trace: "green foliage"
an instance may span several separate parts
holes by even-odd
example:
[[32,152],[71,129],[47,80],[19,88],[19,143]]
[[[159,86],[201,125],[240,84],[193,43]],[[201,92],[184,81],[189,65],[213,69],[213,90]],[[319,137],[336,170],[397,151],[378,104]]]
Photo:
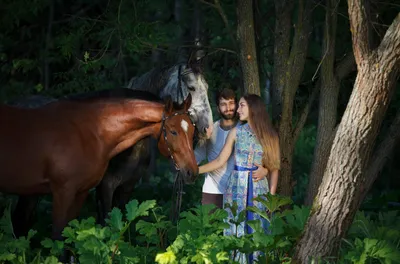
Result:
[[37,232],[33,230],[29,230],[27,237],[23,237],[15,238],[11,221],[11,216],[10,211],[11,205],[9,205],[4,211],[3,217],[0,220],[0,264],[5,262],[14,264],[37,263],[45,263],[51,264],[58,263],[57,259],[53,256],[43,257],[41,255],[41,251],[39,250],[32,251],[30,247],[30,242],[32,238]]
[[[166,252],[157,255],[156,260],[159,264],[188,263],[234,263],[234,257],[238,252],[247,253],[255,251],[261,251],[265,255],[259,259],[260,262],[265,261],[269,263],[289,263],[294,244],[302,232],[304,225],[309,213],[309,208],[295,206],[295,210],[287,210],[280,212],[283,206],[291,204],[291,198],[268,194],[259,197],[253,200],[264,204],[268,209],[268,213],[263,212],[255,207],[249,207],[248,209],[268,220],[270,224],[268,232],[262,229],[259,221],[248,221],[249,225],[256,231],[251,234],[246,234],[242,237],[230,236],[223,236],[222,232],[224,228],[228,227],[226,222],[227,212],[221,209],[217,209],[212,205],[199,206],[187,212],[183,212],[178,227],[179,234],[174,242],[167,248]],[[245,218],[246,210],[239,212],[236,202],[232,205],[225,205],[231,210],[234,218],[230,219],[230,223],[238,226]]]
[[224,250],[225,240],[222,234],[223,229],[228,226],[223,220],[227,217],[227,212],[219,208],[212,213],[210,211],[215,209],[215,205],[206,205],[204,206],[199,206],[189,211],[182,213],[178,226],[178,233],[176,240],[168,247],[166,252],[156,256],[156,261],[159,263],[178,263],[175,261],[179,259],[179,263],[220,263],[228,259],[227,254]]
[[344,260],[357,264],[364,263],[375,263],[372,261],[376,260],[382,263],[400,263],[400,226],[398,225],[400,218],[398,211],[388,211],[390,212],[380,213],[372,217],[362,212],[358,212],[348,233],[348,237],[344,240],[343,253],[342,255]]
[[[127,204],[124,211],[114,208],[106,221],[106,226],[97,225],[93,217],[71,221],[63,231],[64,241],[54,241],[46,237],[41,241],[42,248],[32,249],[30,242],[37,232],[32,230],[27,237],[15,238],[11,227],[10,206],[7,207],[0,221],[0,261],[10,263],[58,263],[57,258],[66,249],[72,253],[80,263],[158,263],[162,264],[189,263],[235,263],[234,258],[237,253],[247,253],[258,251],[263,253],[258,263],[290,263],[295,244],[299,240],[311,208],[294,206],[290,209],[283,210],[283,207],[294,204],[290,198],[267,193],[254,200],[268,207],[267,213],[259,210],[255,206],[247,209],[267,219],[270,224],[267,231],[262,229],[259,221],[249,221],[249,225],[256,231],[241,237],[223,235],[223,230],[228,227],[227,212],[212,205],[197,206],[181,213],[176,227],[167,218],[162,208],[157,206],[155,200],[148,200],[141,203],[134,199]],[[339,263],[382,263],[398,263],[399,258],[400,232],[398,224],[400,217],[396,210],[371,216],[358,212],[347,236],[343,241],[340,253]],[[232,224],[239,225],[245,218],[245,211],[238,212],[236,203],[227,206],[233,213]]]
[[296,204],[302,204],[307,190],[309,173],[311,169],[311,165],[313,161],[314,148],[316,143],[317,129],[315,125],[310,125],[304,127],[300,134],[295,147],[293,161],[293,177],[296,183],[294,187],[294,194],[293,199]]

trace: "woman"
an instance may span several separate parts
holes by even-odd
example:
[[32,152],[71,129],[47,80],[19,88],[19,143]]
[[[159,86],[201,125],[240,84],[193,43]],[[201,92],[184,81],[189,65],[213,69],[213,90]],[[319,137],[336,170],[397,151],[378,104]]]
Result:
[[[277,189],[278,177],[280,166],[280,154],[279,139],[277,133],[273,127],[265,107],[260,97],[254,94],[247,94],[240,99],[237,111],[240,119],[244,124],[236,127],[232,129],[227,137],[226,142],[218,157],[210,162],[199,167],[199,173],[203,173],[215,170],[225,164],[234,149],[235,161],[235,168],[228,181],[228,186],[224,196],[224,204],[227,203],[231,204],[236,201],[238,205],[238,213],[247,207],[253,205],[264,211],[267,209],[260,203],[254,202],[251,200],[261,194],[265,194],[268,192],[275,195]],[[237,227],[230,223],[230,228],[224,231],[224,235],[234,235],[241,236],[246,233],[253,233],[252,229],[243,223]],[[244,254],[239,254],[237,260],[241,263],[252,263],[254,258],[258,256],[260,252],[256,252],[247,259]],[[265,230],[268,228],[268,222],[258,215],[247,212],[246,220],[260,219]],[[229,218],[233,218],[232,213],[228,210]],[[266,175],[270,176],[269,183]]]

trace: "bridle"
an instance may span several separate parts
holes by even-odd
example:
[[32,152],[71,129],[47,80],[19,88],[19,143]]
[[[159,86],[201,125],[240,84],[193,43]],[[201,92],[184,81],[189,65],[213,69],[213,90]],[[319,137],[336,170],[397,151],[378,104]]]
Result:
[[[181,209],[182,199],[182,195],[184,194],[183,187],[184,184],[182,174],[180,173],[180,169],[175,160],[171,152],[169,144],[167,140],[167,134],[166,130],[165,125],[166,120],[172,117],[177,115],[184,114],[188,115],[190,121],[195,128],[195,132],[197,130],[195,124],[192,119],[189,110],[184,112],[176,112],[170,116],[165,117],[165,112],[163,112],[162,119],[162,123],[159,138],[163,132],[164,136],[164,140],[167,146],[169,154],[174,164],[177,171],[174,182],[173,190],[172,195],[172,202],[175,206],[171,208],[170,220],[174,223],[176,222],[180,213]],[[178,72],[178,82],[177,97],[179,102],[179,96],[184,97],[182,87],[182,65],[179,65]]]
[[164,139],[166,146],[167,144],[168,153],[170,157],[174,164],[176,170],[180,172],[180,168],[177,163],[172,154],[172,153],[169,142],[168,143],[167,136],[167,131],[165,125],[166,121],[171,118],[178,115],[188,115],[189,119],[191,122],[193,126],[195,126],[190,117],[190,113],[187,111],[182,111],[176,112],[171,115],[167,116],[165,114],[165,109],[162,114],[162,117],[161,126],[158,138],[158,143],[159,141],[162,133],[164,138]]

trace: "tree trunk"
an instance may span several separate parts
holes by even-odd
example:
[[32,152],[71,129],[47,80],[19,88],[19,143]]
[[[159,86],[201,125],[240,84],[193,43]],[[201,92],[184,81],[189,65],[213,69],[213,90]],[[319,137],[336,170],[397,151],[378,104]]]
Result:
[[[338,76],[334,70],[336,30],[337,22],[337,13],[335,9],[337,8],[338,0],[327,0],[324,32],[323,51],[321,62],[321,82],[318,83],[320,86],[319,112],[316,144],[314,152],[314,157],[309,179],[309,183],[305,199],[305,205],[311,205],[320,185],[325,170],[333,140],[335,135],[335,131],[337,120],[337,106],[341,80],[344,76]],[[341,64],[338,68],[342,69],[344,65],[348,65],[346,75],[354,68],[355,63],[353,54],[348,54]],[[350,64],[347,60],[351,60]],[[340,70],[338,73],[342,73]]]
[[387,31],[381,43],[377,49],[372,51],[368,45],[368,20],[362,0],[348,0],[348,6],[354,53],[357,65],[358,73],[352,94],[335,136],[323,179],[317,195],[314,201],[311,213],[302,236],[297,245],[294,258],[294,262],[308,263],[311,258],[324,258],[330,256],[336,256],[341,241],[351,224],[362,197],[362,187],[365,181],[365,173],[363,173],[367,167],[381,123],[394,90],[394,85],[399,75],[400,51],[400,13]]
[[285,74],[286,64],[288,60],[290,51],[291,28],[292,26],[291,16],[293,8],[293,2],[286,0],[275,0],[275,24],[274,37],[275,41],[274,46],[274,56],[273,79],[271,92],[272,110],[272,118],[274,123],[278,123],[281,117],[282,109],[282,94],[284,89],[285,83]]
[[[307,53],[310,30],[310,25],[312,9],[312,0],[307,0],[305,4],[304,1],[299,1],[298,13],[293,40],[292,47],[289,53],[290,41],[290,19],[291,13],[286,10],[292,10],[292,3],[279,0],[276,0],[275,4],[276,8],[277,18],[275,29],[275,35],[274,70],[273,103],[276,108],[281,101],[280,119],[278,127],[281,149],[281,164],[280,177],[278,187],[278,193],[287,196],[291,196],[293,188],[292,175],[292,161],[295,143],[296,132],[298,128],[292,128],[293,104],[295,96],[303,71]],[[277,28],[279,24],[284,28]],[[285,37],[281,34],[289,34]],[[276,98],[280,94],[281,98]]]
[[243,77],[244,92],[260,95],[261,94],[260,89],[259,73],[258,68],[257,57],[255,41],[255,35],[253,13],[253,5],[252,0],[241,0],[237,2],[237,16],[238,18],[237,33],[240,49],[239,55]]

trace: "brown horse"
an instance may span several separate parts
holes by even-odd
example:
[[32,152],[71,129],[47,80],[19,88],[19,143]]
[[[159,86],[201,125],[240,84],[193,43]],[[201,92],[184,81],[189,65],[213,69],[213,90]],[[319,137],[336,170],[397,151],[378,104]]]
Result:
[[127,89],[112,89],[119,92],[114,92],[110,98],[110,92],[96,93],[85,98],[62,100],[50,103],[40,108],[26,109],[0,105],[0,192],[22,195],[31,195],[52,194],[53,200],[52,222],[53,220],[52,235],[53,239],[62,239],[61,232],[69,221],[77,217],[90,189],[96,186],[101,180],[111,158],[131,146],[144,137],[151,136],[158,139],[158,147],[162,153],[169,154],[188,182],[193,182],[199,172],[193,152],[193,140],[194,128],[187,113],[191,103],[191,96],[177,110],[169,100],[166,104],[151,100],[152,96],[145,92],[137,92]]

